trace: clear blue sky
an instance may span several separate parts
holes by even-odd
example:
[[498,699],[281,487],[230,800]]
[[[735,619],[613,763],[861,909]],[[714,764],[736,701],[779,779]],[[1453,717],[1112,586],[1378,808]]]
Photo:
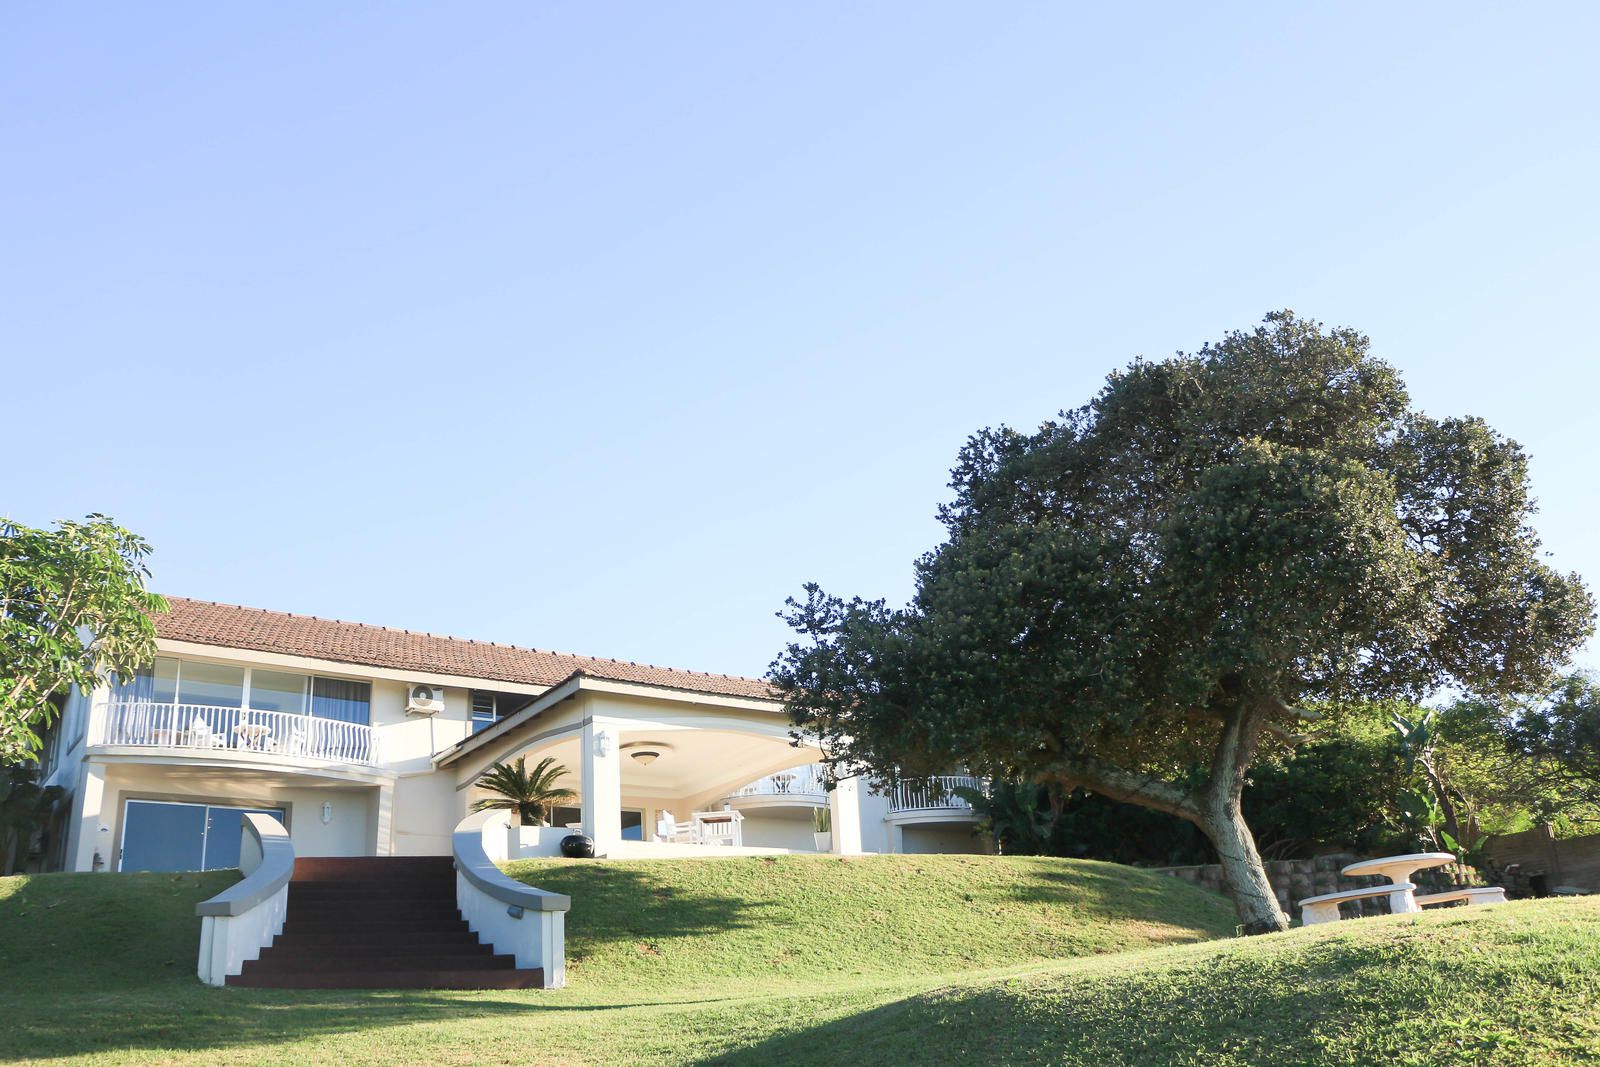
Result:
[[153,541],[156,586],[169,593],[701,669],[761,674],[787,634],[772,613],[809,578],[836,592],[906,598],[912,557],[935,544],[948,467],[967,434],[989,424],[1028,426],[1088,399],[1108,371],[1134,357],[1195,348],[1280,306],[1367,332],[1430,414],[1478,414],[1527,446],[1553,562],[1600,580],[1594,424],[1600,355],[1594,324],[1600,244],[1600,5],[1220,5],[872,4],[9,5],[0,14],[0,347],[6,431],[0,510],[33,526],[102,510]]

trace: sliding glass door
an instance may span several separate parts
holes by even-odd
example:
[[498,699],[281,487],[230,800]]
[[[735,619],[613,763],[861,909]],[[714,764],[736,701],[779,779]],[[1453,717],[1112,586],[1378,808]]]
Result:
[[119,871],[192,871],[236,868],[239,864],[243,816],[248,813],[264,813],[285,822],[285,809],[260,809],[182,802],[127,800],[124,811]]

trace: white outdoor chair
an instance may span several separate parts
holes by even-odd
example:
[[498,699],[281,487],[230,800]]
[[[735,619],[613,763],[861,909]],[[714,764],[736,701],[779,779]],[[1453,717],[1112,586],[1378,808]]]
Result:
[[228,746],[226,736],[215,732],[203,716],[197,715],[192,721],[189,730],[189,739],[190,747],[209,748],[219,748]]
[[659,814],[655,836],[656,841],[666,843],[690,843],[692,831],[689,827],[679,828],[674,817],[671,812],[664,811]]

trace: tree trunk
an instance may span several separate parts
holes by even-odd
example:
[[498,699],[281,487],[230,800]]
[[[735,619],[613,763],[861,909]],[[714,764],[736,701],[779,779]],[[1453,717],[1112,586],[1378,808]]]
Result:
[[1198,817],[1194,820],[1215,846],[1225,882],[1233,898],[1245,934],[1250,935],[1287,930],[1288,920],[1279,906],[1251,832],[1242,815],[1241,800],[1245,776],[1256,755],[1260,732],[1270,710],[1269,704],[1244,699],[1226,715],[1213,758],[1211,779],[1199,803]]
[[1149,777],[1086,755],[1062,761],[1053,769],[1052,781],[1064,788],[1082,786],[1115,800],[1165,812],[1194,823],[1208,837],[1217,851],[1223,875],[1246,935],[1286,930],[1289,922],[1277,902],[1252,834],[1242,816],[1241,799],[1246,773],[1256,754],[1260,733],[1275,705],[1272,701],[1241,700],[1236,706],[1219,715],[1223,725],[1213,756],[1209,783],[1199,795],[1187,791],[1172,783]]
[[1207,802],[1202,817],[1197,823],[1215,847],[1225,883],[1234,901],[1245,935],[1275,932],[1287,929],[1288,923],[1268,878],[1252,834],[1244,820],[1237,800],[1221,796],[1216,803]]

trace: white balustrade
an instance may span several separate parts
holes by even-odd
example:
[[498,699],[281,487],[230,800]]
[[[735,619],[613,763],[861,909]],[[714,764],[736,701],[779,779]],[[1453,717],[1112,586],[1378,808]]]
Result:
[[794,796],[798,798],[816,801],[826,801],[827,791],[825,778],[819,765],[811,764],[772,774],[756,780],[731,792],[728,797],[755,797]]
[[950,775],[900,781],[894,788],[890,800],[891,811],[898,812],[929,810],[971,810],[971,803],[955,791],[960,788],[982,792],[988,785],[984,779],[967,775]]
[[109,702],[98,717],[99,733],[92,744],[186,750],[268,753],[296,758],[371,766],[378,764],[374,734],[369,725],[299,714],[231,707],[132,700]]

